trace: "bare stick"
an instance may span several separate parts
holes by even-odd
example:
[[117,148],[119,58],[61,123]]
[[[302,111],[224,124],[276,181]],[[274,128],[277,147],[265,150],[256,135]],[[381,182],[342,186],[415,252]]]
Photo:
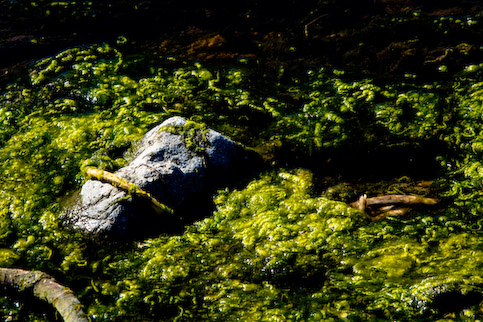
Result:
[[159,214],[173,214],[173,210],[165,205],[161,203],[147,192],[141,189],[134,184],[110,172],[91,167],[86,169],[86,174],[92,178],[101,181],[106,182],[120,189],[127,191],[128,193],[142,197],[150,201],[153,209]]
[[387,195],[369,198],[365,197],[362,197],[357,201],[350,204],[351,207],[356,208],[363,210],[368,207],[374,205],[402,205],[408,206],[431,205],[436,205],[439,201],[438,199],[422,197],[417,196],[401,195]]
[[364,212],[367,209],[372,206],[376,206],[377,210],[373,211],[369,210],[372,215],[366,215],[370,220],[375,221],[384,219],[390,216],[401,216],[410,211],[412,207],[436,205],[439,201],[438,199],[415,196],[403,195],[387,195],[369,198],[365,194],[360,197],[358,201],[349,204],[350,207],[356,208]]
[[0,268],[0,284],[16,288],[22,291],[32,290],[35,297],[46,301],[55,307],[65,322],[88,322],[87,316],[82,309],[82,305],[70,289],[59,284],[50,276],[40,271],[29,271],[20,269],[8,268]]

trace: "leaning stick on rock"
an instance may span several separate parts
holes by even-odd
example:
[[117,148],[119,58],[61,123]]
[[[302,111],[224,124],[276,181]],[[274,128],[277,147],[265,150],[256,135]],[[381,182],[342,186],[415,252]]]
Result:
[[78,300],[70,289],[59,284],[51,277],[47,274],[40,271],[29,271],[20,269],[8,268],[0,268],[0,284],[18,289],[22,291],[32,291],[34,296],[38,298],[46,301],[55,307],[65,322],[88,322],[87,315],[83,312],[81,302]]
[[130,194],[138,196],[149,200],[151,204],[153,209],[159,214],[172,214],[173,210],[165,205],[161,203],[147,192],[141,189],[134,184],[108,171],[102,170],[95,168],[90,167],[86,169],[86,174],[92,178],[104,182],[108,183],[118,188],[126,191]]

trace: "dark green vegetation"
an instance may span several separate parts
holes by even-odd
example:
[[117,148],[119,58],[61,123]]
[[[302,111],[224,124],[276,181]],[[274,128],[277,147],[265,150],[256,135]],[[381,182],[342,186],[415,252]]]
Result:
[[[2,87],[0,105],[0,266],[44,270],[75,291],[93,321],[171,320],[182,321],[269,321],[372,320],[471,320],[483,318],[483,237],[481,231],[483,223],[483,67],[480,16],[449,11],[431,15],[422,10],[386,5],[395,12],[373,15],[366,11],[343,29],[335,14],[343,12],[355,18],[354,5],[344,12],[342,3],[331,0],[295,23],[291,33],[270,36],[257,47],[260,51],[228,61],[190,62],[189,57],[228,57],[211,52],[212,47],[182,51],[184,37],[173,48],[173,57],[155,53],[152,41],[136,47],[125,39],[64,50],[55,56],[34,62],[14,83]],[[185,233],[114,245],[96,244],[62,227],[60,216],[69,195],[86,179],[83,171],[88,165],[114,172],[129,161],[129,151],[150,127],[173,115],[182,115],[193,121],[185,131],[187,138],[209,126],[263,154],[270,169],[247,186],[218,192],[215,213],[187,227]],[[372,223],[344,203],[356,200],[360,194],[398,193],[402,191],[442,198],[442,206]],[[16,321],[48,321],[57,319],[48,307],[38,307],[10,292],[1,300],[3,317]],[[423,179],[434,181],[430,189],[419,189],[411,184]],[[50,1],[38,1],[37,11],[53,5]],[[259,3],[254,12],[263,12]],[[302,39],[293,36],[298,29]]]

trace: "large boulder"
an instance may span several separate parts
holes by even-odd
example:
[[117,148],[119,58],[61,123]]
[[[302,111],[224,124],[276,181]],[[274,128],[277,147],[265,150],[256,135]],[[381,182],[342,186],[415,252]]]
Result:
[[[65,220],[67,224],[76,230],[98,237],[124,238],[129,237],[145,237],[165,231],[171,231],[191,220],[199,218],[210,211],[212,196],[216,189],[230,185],[245,176],[255,174],[258,161],[257,156],[216,131],[210,129],[190,131],[191,137],[187,138],[185,128],[187,121],[180,117],[172,117],[149,131],[135,149],[134,158],[127,166],[115,172],[116,175],[136,185],[143,190],[150,193],[156,199],[175,210],[175,215],[161,215],[154,212],[148,200],[132,195],[109,184],[96,180],[89,180],[83,185],[77,202],[66,213]],[[194,144],[195,148],[190,147]]]

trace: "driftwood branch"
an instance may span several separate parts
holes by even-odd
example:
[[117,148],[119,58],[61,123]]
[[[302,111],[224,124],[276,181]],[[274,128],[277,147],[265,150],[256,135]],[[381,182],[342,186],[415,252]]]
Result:
[[439,203],[439,199],[405,195],[387,195],[369,198],[365,195],[362,195],[359,200],[348,205],[361,211],[365,211],[371,207],[378,207],[378,210],[374,216],[369,216],[370,219],[374,221],[383,219],[389,216],[395,216],[404,215],[414,207],[427,206],[432,206]]
[[150,203],[153,209],[159,214],[173,214],[173,210],[160,202],[150,194],[132,183],[110,172],[91,167],[86,169],[86,174],[93,179],[108,183],[118,188],[126,191],[130,194],[138,196],[147,199]]
[[86,314],[82,311],[82,305],[70,289],[59,284],[50,276],[40,271],[29,271],[20,269],[8,268],[0,268],[0,284],[20,289],[22,291],[32,290],[34,296],[52,304],[66,322],[88,322]]
[[368,198],[364,194],[359,200],[355,202],[350,204],[353,208],[359,208],[363,203],[367,208],[367,206],[378,205],[407,205],[411,206],[424,205],[436,205],[439,201],[439,200],[432,198],[421,197],[417,196],[403,195],[385,195],[376,197]]

